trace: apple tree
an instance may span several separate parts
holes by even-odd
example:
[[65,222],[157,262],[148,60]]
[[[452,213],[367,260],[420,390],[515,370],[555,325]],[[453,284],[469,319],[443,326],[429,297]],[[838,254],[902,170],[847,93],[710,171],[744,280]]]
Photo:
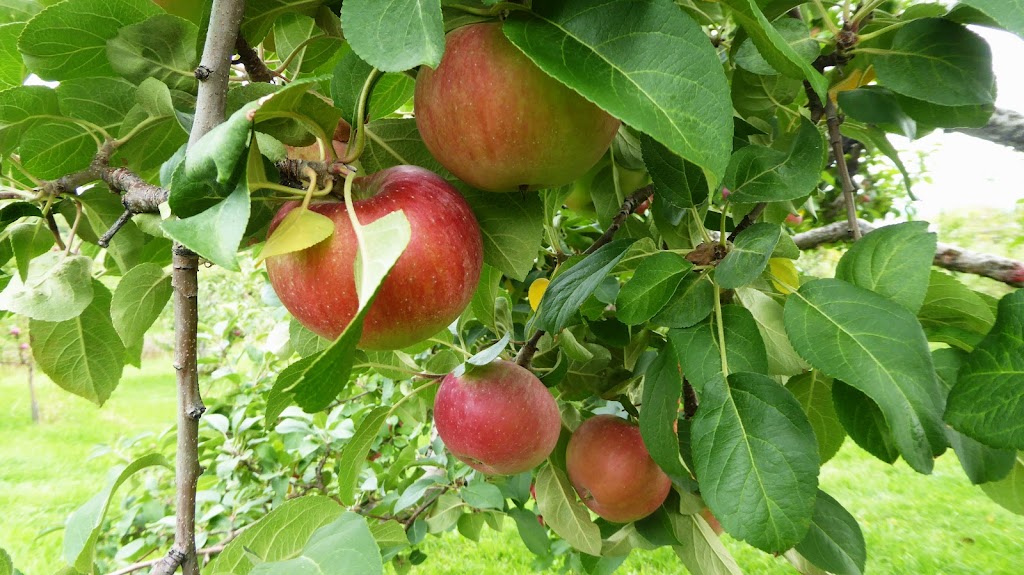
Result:
[[[691,573],[739,573],[718,532],[789,560],[801,573],[861,574],[868,551],[856,519],[818,485],[819,470],[848,437],[878,459],[930,474],[935,458],[952,448],[971,480],[1017,513],[1024,470],[1024,291],[1011,291],[998,300],[968,288],[945,270],[983,275],[1013,287],[1024,287],[1024,265],[939,243],[923,221],[872,228],[857,197],[861,156],[887,157],[912,185],[887,135],[919,137],[936,129],[981,128],[993,113],[996,90],[988,45],[966,25],[995,26],[1024,36],[1024,10],[1019,3],[967,0],[952,5],[881,0],[569,0],[501,2],[489,0],[229,0],[17,0],[0,8],[0,167],[0,310],[27,319],[34,361],[58,386],[100,406],[115,393],[125,365],[140,365],[144,339],[169,301],[173,307],[178,410],[173,541],[131,568],[194,573],[381,573],[388,560],[401,572],[425,558],[415,547],[427,535],[457,530],[470,540],[510,516],[530,551],[584,573],[611,573],[631,553],[669,545]],[[252,436],[256,451],[296,449],[297,468],[253,489],[227,486],[224,502],[248,524],[219,540],[197,509],[197,483],[253,465],[242,458],[217,461],[200,441],[204,382],[197,361],[197,325],[214,310],[204,301],[204,268],[213,266],[268,284],[291,316],[287,353],[253,371],[244,405],[206,419],[226,436]],[[67,573],[95,573],[111,496],[135,472],[172,464],[155,452],[135,459],[107,487],[69,517],[64,547]],[[800,273],[801,249],[853,240],[830,278]],[[316,435],[298,414],[322,428],[349,425],[312,459],[302,436]]]

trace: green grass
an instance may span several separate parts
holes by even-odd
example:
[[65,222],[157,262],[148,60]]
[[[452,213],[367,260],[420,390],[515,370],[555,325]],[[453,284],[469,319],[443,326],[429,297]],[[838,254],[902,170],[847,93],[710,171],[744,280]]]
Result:
[[[11,553],[17,566],[27,575],[48,575],[61,566],[62,531],[36,536],[49,528],[61,526],[68,513],[89,499],[102,485],[111,462],[107,459],[87,459],[96,445],[147,431],[159,431],[174,422],[174,391],[169,360],[149,358],[142,372],[131,368],[107,405],[100,409],[57,388],[44,377],[36,378],[43,422],[31,425],[24,371],[6,367],[0,378],[0,499],[0,545]],[[858,518],[867,539],[869,556],[868,574],[1017,575],[1024,555],[1024,518],[1007,512],[985,497],[979,488],[970,485],[952,453],[939,458],[933,476],[919,476],[902,463],[892,467],[875,460],[848,442],[833,461],[824,467],[820,484]],[[423,548],[429,559],[415,572],[427,575],[474,573],[507,575],[533,572],[533,557],[519,540],[513,523],[509,520],[500,534],[486,528],[478,545],[452,534],[428,539]],[[663,549],[653,552],[634,552],[618,573],[625,574],[672,574],[684,572],[671,550]],[[725,542],[745,572],[756,574],[795,573],[786,562],[729,539]]]

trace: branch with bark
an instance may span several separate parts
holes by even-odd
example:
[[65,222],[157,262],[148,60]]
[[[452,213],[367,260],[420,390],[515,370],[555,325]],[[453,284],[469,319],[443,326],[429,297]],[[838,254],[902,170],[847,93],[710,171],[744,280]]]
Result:
[[1019,152],[1024,152],[1024,114],[1008,109],[996,108],[988,123],[980,128],[958,128],[954,130],[971,136],[987,140],[997,144],[1009,147]]
[[[1024,262],[1000,256],[971,251],[953,245],[939,242],[933,261],[933,265],[952,271],[984,276],[1014,287],[1024,287]],[[795,235],[793,238],[797,246],[802,250],[811,249],[826,244],[850,240],[846,222],[837,222]],[[863,235],[877,229],[865,220],[857,220],[858,228]]]

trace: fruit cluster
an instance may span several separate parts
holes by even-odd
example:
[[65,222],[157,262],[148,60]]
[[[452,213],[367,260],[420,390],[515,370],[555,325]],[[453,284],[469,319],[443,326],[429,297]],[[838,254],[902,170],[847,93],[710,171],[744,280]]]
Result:
[[[415,86],[415,121],[425,144],[436,159],[457,178],[472,187],[493,192],[522,192],[570,184],[594,166],[609,146],[621,122],[541,70],[506,39],[497,23],[478,23],[459,28],[447,35],[445,55],[437,69],[422,68]],[[366,315],[359,347],[371,350],[402,349],[436,334],[457,319],[470,302],[478,282],[483,260],[481,232],[472,211],[455,186],[438,175],[417,166],[399,166],[353,180],[353,208],[360,223],[364,225],[402,209],[411,228],[411,242],[382,284]],[[560,411],[551,393],[531,371],[508,361],[499,360],[443,379],[435,400],[434,419],[440,436],[451,453],[484,474],[513,474],[533,469],[551,455],[562,431]],[[651,514],[666,498],[672,483],[647,452],[637,426],[608,415],[589,418],[572,434],[567,447],[567,472],[584,503],[607,521],[629,522]],[[336,232],[328,239],[304,250],[267,258],[268,278],[283,304],[300,323],[325,338],[336,339],[358,313],[355,273],[357,239],[344,202],[326,199],[308,207],[334,221]],[[335,150],[343,153],[349,131],[344,124],[336,134]],[[271,233],[298,203],[285,204],[270,227]]]

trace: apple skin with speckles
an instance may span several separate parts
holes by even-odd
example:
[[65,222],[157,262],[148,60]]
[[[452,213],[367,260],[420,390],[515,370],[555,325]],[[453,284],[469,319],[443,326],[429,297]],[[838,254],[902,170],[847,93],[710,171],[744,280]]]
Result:
[[554,398],[542,382],[527,369],[509,361],[497,360],[485,366],[476,366],[459,377],[449,373],[442,381],[434,402],[434,420],[439,435],[447,448],[454,456],[482,473],[490,475],[506,475],[520,473],[534,468],[549,456],[557,443],[561,428],[560,413]]
[[643,442],[639,427],[612,415],[598,415],[583,422],[572,435],[567,447],[566,465],[570,481],[585,504],[601,517],[611,522],[624,523],[638,520],[651,514],[664,502],[671,488],[671,480],[654,462]]
[[[359,348],[372,350],[400,349],[428,338],[446,327],[459,316],[471,300],[480,276],[483,252],[481,233],[473,212],[460,193],[441,177],[426,169],[413,166],[396,166],[353,181],[353,205],[360,223],[364,226],[401,209],[410,223],[411,240],[382,285],[366,316]],[[266,262],[270,282],[280,300],[298,322],[323,337],[334,340],[344,331],[358,310],[358,299],[355,285],[354,263],[359,249],[344,202],[334,200],[311,204],[309,208],[332,219],[336,230],[331,237],[307,249],[270,257]],[[269,228],[271,234],[285,215],[300,204],[289,201],[276,215]]]
[[572,182],[593,167],[608,148],[621,122],[540,69],[504,36],[499,23],[477,23],[458,28],[447,35],[445,52],[436,70],[423,66],[418,73],[415,90],[416,123],[424,143],[438,161],[461,180],[479,189],[498,192],[556,187]]

